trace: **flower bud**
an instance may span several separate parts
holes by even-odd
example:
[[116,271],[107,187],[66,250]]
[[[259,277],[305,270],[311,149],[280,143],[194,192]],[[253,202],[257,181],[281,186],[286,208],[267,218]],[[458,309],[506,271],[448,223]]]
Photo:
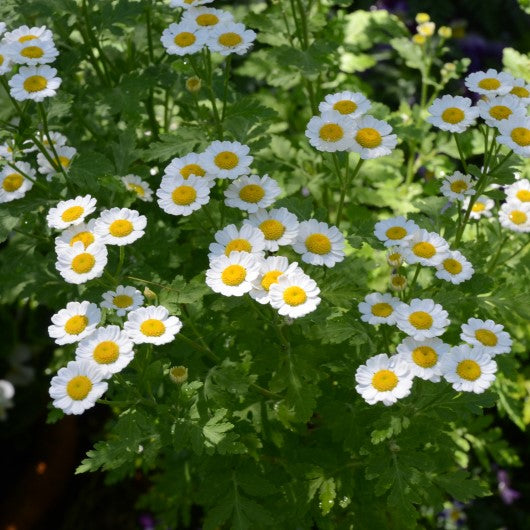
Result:
[[417,44],[420,45],[421,45],[425,44],[426,40],[426,37],[422,35],[418,34],[416,34],[412,37],[412,41]]
[[416,30],[417,30],[418,34],[422,35],[425,37],[429,37],[433,35],[436,27],[434,23],[432,22],[426,22],[417,26]]
[[392,274],[390,280],[389,284],[391,289],[395,291],[402,291],[406,288],[408,283],[406,277],[402,275],[398,274]]
[[415,18],[416,23],[420,24],[431,21],[430,20],[430,18],[429,14],[422,12],[421,12],[417,14]]
[[186,87],[188,91],[194,93],[199,91],[201,87],[201,79],[195,76],[191,77],[186,80]]
[[175,366],[170,368],[169,376],[172,381],[177,384],[181,384],[187,381],[188,377],[188,371],[187,367],[183,366]]
[[452,30],[450,27],[446,26],[441,26],[438,31],[438,35],[443,38],[446,39],[448,39],[452,37]]
[[147,300],[152,301],[156,301],[157,297],[157,295],[150,289],[146,286],[144,289],[143,293]]

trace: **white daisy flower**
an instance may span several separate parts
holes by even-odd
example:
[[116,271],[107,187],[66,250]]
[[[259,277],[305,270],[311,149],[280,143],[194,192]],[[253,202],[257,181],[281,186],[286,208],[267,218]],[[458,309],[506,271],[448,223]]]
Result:
[[526,115],[526,110],[525,106],[517,96],[509,94],[504,96],[491,97],[486,100],[479,100],[477,103],[477,107],[480,115],[490,127],[497,127],[499,123],[513,115]]
[[387,324],[391,325],[395,324],[395,308],[401,303],[400,299],[394,297],[387,293],[383,294],[377,292],[369,294],[365,297],[364,301],[358,304],[358,309],[361,314],[361,320],[373,325],[382,324]]
[[[486,196],[479,196],[474,203],[470,215],[470,219],[479,219],[482,217],[492,217],[491,209],[494,207],[495,203],[493,200]],[[463,203],[462,209],[466,212],[469,205],[470,199],[468,196]]]
[[229,256],[231,252],[235,251],[252,253],[257,258],[264,257],[265,241],[262,231],[257,228],[249,224],[244,224],[239,230],[235,225],[231,224],[216,232],[215,236],[215,242],[210,244],[208,256],[210,260],[220,255]]
[[246,29],[245,25],[241,23],[231,22],[227,22],[214,26],[209,32],[209,38],[207,44],[209,48],[212,52],[217,52],[224,56],[234,53],[240,55],[244,54],[251,48],[256,37],[256,33],[252,30]]
[[394,291],[399,292],[405,290],[408,284],[407,277],[400,274],[391,274],[391,276],[389,282],[389,287]]
[[18,42],[22,43],[27,42],[32,40],[49,41],[53,40],[53,34],[46,26],[36,27],[28,27],[27,25],[23,25],[10,32],[6,32],[3,37],[3,40],[8,43]]
[[442,374],[441,364],[443,357],[450,351],[450,346],[438,338],[432,338],[419,341],[407,336],[397,347],[397,352],[401,359],[407,362],[412,375],[422,379],[434,382],[439,382]]
[[449,245],[445,239],[435,232],[429,232],[424,229],[420,229],[408,240],[406,246],[403,247],[403,254],[405,261],[409,264],[419,263],[424,266],[435,266],[441,263],[449,255]]
[[77,361],[88,361],[97,365],[103,374],[103,378],[107,379],[115,373],[122,371],[134,358],[133,343],[125,332],[117,325],[109,325],[109,326],[97,328],[91,335],[81,340],[78,345],[75,352]]
[[252,283],[252,290],[248,293],[252,298],[261,304],[265,304],[270,303],[269,290],[271,285],[278,282],[278,278],[283,274],[287,274],[295,272],[303,273],[303,270],[299,267],[297,262],[289,263],[286,257],[280,256],[271,256],[260,262],[259,276]]
[[527,179],[520,179],[515,182],[509,186],[505,187],[504,191],[509,202],[530,203],[530,181]]
[[168,54],[181,56],[189,54],[195,54],[201,50],[208,40],[208,32],[192,23],[188,22],[183,22],[179,23],[172,23],[169,27],[164,30],[160,39]]
[[513,87],[514,79],[510,74],[503,72],[498,72],[493,69],[489,69],[485,72],[483,71],[479,71],[469,74],[465,79],[465,84],[468,89],[473,92],[490,97],[493,96],[504,95],[510,92]]
[[260,260],[247,252],[240,252],[234,251],[228,256],[222,255],[214,257],[210,261],[210,266],[206,273],[206,284],[215,292],[228,296],[241,296],[252,289],[252,282],[258,277],[260,269]]
[[159,345],[165,344],[173,341],[176,335],[182,327],[182,323],[178,317],[174,316],[169,316],[169,312],[164,306],[148,306],[139,308],[128,313],[128,319],[124,324],[124,330],[135,344],[148,343]]
[[15,42],[10,44],[8,48],[9,57],[15,64],[25,64],[31,66],[35,66],[41,64],[45,64],[54,62],[59,53],[54,44],[53,41],[49,40],[31,39],[33,40],[22,42]]
[[404,260],[402,247],[397,246],[389,248],[386,254],[386,258],[388,265],[395,269],[401,266]]
[[500,134],[496,139],[498,143],[505,145],[511,149],[517,154],[526,158],[530,158],[530,118],[525,115],[513,115],[513,116],[502,121],[497,125]]
[[475,194],[476,192],[473,188],[475,181],[471,175],[466,175],[456,170],[452,175],[446,175],[442,183],[440,190],[444,196],[451,200],[464,200],[465,196],[470,196]]
[[13,142],[9,141],[5,142],[5,143],[0,145],[0,159],[6,160],[8,162],[12,162],[14,159],[15,146]]
[[499,221],[502,226],[510,230],[517,232],[523,232],[525,233],[530,232],[530,203],[526,203],[507,201],[499,208]]
[[349,150],[359,153],[361,159],[371,159],[389,155],[397,144],[397,135],[391,134],[392,128],[387,122],[375,119],[374,117],[368,115],[360,118],[354,123],[355,127],[353,133],[353,145]]
[[20,171],[32,178],[36,178],[36,174],[29,164],[24,162],[17,162],[16,166],[19,170],[13,168],[7,165],[0,171],[0,203],[4,203],[24,197],[27,192],[33,187],[33,182],[20,173]]
[[134,192],[139,199],[145,202],[150,202],[153,200],[152,195],[152,190],[150,189],[149,184],[136,175],[130,174],[120,178],[126,188],[131,191]]
[[57,260],[55,264],[57,270],[67,283],[80,284],[102,275],[108,259],[106,246],[100,243],[95,243],[85,248],[83,242],[80,241],[75,243],[71,246],[57,247]]
[[5,22],[0,22],[0,36],[4,34],[5,31],[7,26]]
[[443,357],[441,366],[443,376],[452,386],[457,391],[481,393],[491,386],[495,379],[495,374],[497,370],[497,364],[489,355],[469,346],[465,344],[450,349],[452,351]]
[[[49,134],[50,138],[45,134],[41,132],[37,132],[37,138],[50,155],[53,157],[53,153],[50,146],[50,140],[55,148],[61,147],[65,145],[67,141],[66,137],[60,133],[52,131]],[[29,153],[34,152],[39,150],[36,144],[31,140],[27,140],[23,145],[24,146],[23,153]]]
[[101,312],[97,305],[84,300],[83,302],[69,302],[65,308],[60,310],[51,317],[52,324],[48,328],[49,336],[55,340],[56,344],[61,345],[74,343],[88,336],[95,330],[101,319]]
[[16,74],[9,79],[8,83],[11,88],[10,93],[13,98],[19,101],[32,100],[38,102],[42,102],[45,98],[54,96],[62,81],[59,77],[55,77],[58,70],[47,65],[40,66],[21,66]]
[[402,245],[408,241],[419,229],[418,225],[414,221],[405,219],[402,215],[397,217],[388,219],[377,222],[374,227],[374,234],[379,240],[383,242],[386,247],[390,247],[396,245]]
[[469,344],[479,351],[487,354],[492,357],[498,354],[510,353],[512,344],[512,340],[509,334],[504,330],[504,326],[491,320],[483,320],[474,318],[470,318],[466,324],[462,324],[460,338],[465,342]]
[[96,242],[101,243],[101,239],[94,231],[96,219],[92,219],[87,223],[82,223],[70,227],[63,231],[55,240],[55,246],[58,247],[71,246],[77,242],[82,242],[86,250],[86,248]]
[[321,113],[328,112],[335,112],[342,115],[346,115],[351,118],[356,119],[365,114],[370,109],[371,105],[370,101],[362,93],[358,92],[343,91],[338,93],[330,94],[326,95],[324,101],[319,104],[319,110]]
[[218,26],[219,24],[223,24],[229,22],[233,22],[233,17],[231,13],[219,9],[203,7],[191,7],[184,12],[182,19],[182,23],[190,23],[194,24],[198,27],[207,29],[211,29]]
[[10,71],[13,65],[12,61],[10,60],[9,53],[9,49],[6,44],[0,43],[0,75],[4,75]]
[[112,309],[116,310],[117,316],[123,316],[128,312],[138,309],[144,302],[144,297],[139,290],[131,286],[127,286],[119,285],[115,291],[108,291],[103,294],[103,301],[100,305],[104,308]]
[[437,304],[431,299],[413,299],[409,304],[403,303],[395,308],[395,315],[397,327],[408,335],[417,340],[422,340],[442,335],[446,330],[450,322],[448,318],[448,313],[443,309],[441,305]]
[[394,356],[390,357],[386,354],[380,354],[372,357],[367,360],[366,364],[359,366],[354,377],[357,383],[356,390],[368,404],[373,405],[381,401],[387,406],[391,405],[410,394],[413,382],[413,378],[410,372],[408,363],[404,362],[399,356]]
[[471,99],[459,96],[444,95],[440,98],[435,99],[427,111],[432,115],[427,117],[426,121],[443,130],[458,133],[464,132],[469,126],[474,124],[479,112],[478,108],[472,106]]
[[109,210],[103,210],[96,221],[94,229],[95,233],[100,236],[105,244],[123,246],[131,243],[142,237],[147,223],[147,218],[135,210],[115,207]]
[[182,157],[173,158],[169,165],[165,168],[165,174],[173,176],[180,176],[185,179],[192,175],[203,178],[211,189],[215,184],[215,175],[209,174],[205,168],[204,163],[204,153],[199,154],[195,153],[190,153]]
[[49,227],[62,230],[70,226],[82,223],[86,217],[95,211],[96,199],[88,195],[83,196],[78,196],[74,199],[59,202],[56,207],[50,209],[46,219]]
[[428,21],[420,24],[416,26],[416,30],[418,34],[423,36],[426,37],[430,37],[434,34],[436,26],[435,23],[431,22],[432,21]]
[[254,213],[261,209],[266,208],[272,205],[281,192],[281,189],[275,180],[266,175],[260,177],[256,175],[242,176],[230,183],[224,194],[226,198],[225,204],[230,207],[238,208],[249,213]]
[[57,173],[56,167],[61,166],[66,172],[69,168],[73,158],[76,155],[77,151],[74,147],[64,145],[55,147],[57,158],[50,148],[48,152],[55,165],[54,167],[47,158],[41,153],[37,153],[37,161],[40,172],[48,176],[46,180],[51,180],[51,176]]
[[280,246],[288,245],[293,243],[298,233],[299,224],[296,216],[290,212],[284,207],[270,210],[259,209],[256,213],[250,214],[248,218],[245,222],[259,229],[263,234],[265,238],[265,250],[272,252],[276,252]]
[[277,282],[270,285],[269,290],[269,295],[270,303],[273,308],[277,309],[280,315],[292,318],[299,318],[315,310],[321,301],[319,296],[320,292],[316,282],[303,272],[295,270],[296,271],[279,276]]
[[156,192],[158,199],[158,204],[167,214],[188,216],[209,202],[210,198],[210,187],[208,181],[204,178],[191,175],[186,179],[181,176],[164,175],[161,182],[160,187]]
[[53,401],[54,407],[61,409],[67,414],[81,414],[86,410],[94,406],[96,402],[106,391],[108,387],[108,383],[103,381],[103,373],[98,366],[88,361],[70,361],[66,367],[62,367],[52,379],[49,394]]
[[512,81],[513,87],[509,93],[518,97],[523,104],[526,105],[530,104],[530,84],[525,80],[521,78],[517,78]]
[[295,251],[300,254],[303,262],[315,265],[323,265],[328,267],[332,267],[337,263],[343,261],[345,255],[344,250],[344,237],[337,227],[320,222],[315,219],[300,222],[297,237],[292,246]]
[[214,0],[170,0],[170,7],[177,8],[191,9],[191,8],[200,6],[206,4],[210,3]]
[[219,141],[215,141],[202,153],[204,167],[209,174],[216,178],[222,178],[234,179],[239,176],[249,174],[251,165],[253,161],[253,157],[248,154],[250,150],[249,147],[238,142]]
[[448,255],[440,264],[436,265],[436,277],[450,282],[453,284],[459,284],[470,279],[474,272],[474,270],[470,262],[458,251],[449,251]]
[[305,134],[308,139],[310,144],[318,150],[326,152],[347,151],[353,146],[354,121],[350,118],[333,111],[324,112],[319,116],[313,116],[308,123],[306,129]]

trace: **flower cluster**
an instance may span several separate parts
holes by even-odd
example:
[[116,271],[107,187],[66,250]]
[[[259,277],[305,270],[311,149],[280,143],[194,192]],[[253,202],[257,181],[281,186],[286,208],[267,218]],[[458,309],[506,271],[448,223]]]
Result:
[[502,226],[512,231],[530,233],[530,181],[527,179],[519,179],[514,183],[506,187],[504,190],[507,200],[501,206],[499,210],[499,221]]
[[[436,24],[431,21],[429,14],[423,12],[416,15],[415,20],[417,24],[416,29],[417,33],[412,36],[413,42],[421,46],[425,44],[434,36],[436,28]],[[441,26],[438,30],[438,36],[442,39],[449,39],[452,35],[452,31],[450,27],[445,26]]]
[[311,145],[320,151],[329,152],[345,151],[358,153],[361,159],[372,159],[390,154],[397,144],[397,136],[391,133],[393,128],[385,121],[376,119],[367,114],[371,106],[371,102],[361,93],[345,91],[340,93],[330,94],[319,104],[320,116],[313,116],[308,123],[305,133]]

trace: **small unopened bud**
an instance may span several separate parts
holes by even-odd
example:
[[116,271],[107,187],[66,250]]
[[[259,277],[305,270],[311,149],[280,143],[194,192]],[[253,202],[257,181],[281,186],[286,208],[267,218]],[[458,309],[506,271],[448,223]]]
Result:
[[156,301],[157,295],[150,289],[146,286],[144,289],[143,293],[146,298],[150,301]]
[[407,279],[405,276],[398,274],[392,274],[390,280],[389,284],[391,289],[395,291],[403,291],[407,286]]
[[394,247],[389,249],[386,256],[387,260],[387,262],[391,267],[396,268],[397,268],[401,266],[403,262],[403,256],[398,247]]
[[424,22],[426,23],[419,24],[416,29],[418,33],[419,34],[428,37],[432,36],[434,34],[436,26],[433,22]]
[[176,366],[171,368],[170,367],[169,376],[172,381],[177,384],[181,384],[187,381],[188,377],[188,371],[187,367],[183,366]]
[[416,35],[413,35],[412,40],[415,44],[421,45],[425,44],[426,40],[426,37],[422,35],[418,34],[414,34]]
[[415,20],[417,24],[420,24],[431,21],[430,20],[430,15],[424,12],[421,12],[416,15]]
[[450,27],[446,26],[441,26],[438,31],[438,35],[443,38],[446,39],[448,39],[452,37],[452,30]]
[[194,93],[194,92],[198,92],[201,88],[201,80],[198,76],[194,76],[189,78],[186,80],[186,87],[188,91]]

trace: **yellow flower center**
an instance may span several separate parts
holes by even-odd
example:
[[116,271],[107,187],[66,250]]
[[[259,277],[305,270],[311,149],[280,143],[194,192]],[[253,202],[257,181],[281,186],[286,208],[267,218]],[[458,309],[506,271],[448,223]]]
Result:
[[81,253],[73,258],[71,265],[73,271],[79,274],[83,274],[91,271],[95,264],[95,258],[92,254],[88,253]]
[[24,36],[19,37],[18,41],[21,43],[22,43],[39,38],[38,37],[33,35],[26,35]]
[[207,14],[202,14],[196,17],[196,23],[200,26],[212,26],[216,25],[219,21],[219,18],[215,15],[206,13]]
[[521,146],[525,147],[530,145],[530,129],[523,127],[515,127],[512,131],[510,136],[515,143]]
[[145,336],[152,337],[159,337],[163,335],[166,329],[166,327],[163,322],[157,319],[146,319],[140,326],[140,330]]
[[331,241],[327,236],[323,234],[316,233],[306,237],[305,244],[308,251],[315,254],[322,255],[328,254],[331,250]]
[[391,282],[393,286],[398,287],[403,287],[406,283],[406,277],[402,275],[393,275],[391,278]]
[[319,134],[321,139],[327,142],[334,142],[338,141],[343,138],[344,134],[342,127],[336,124],[331,123],[323,125],[320,129]]
[[473,205],[472,210],[472,211],[477,213],[481,212],[485,210],[485,204],[483,203],[477,202]]
[[28,92],[32,93],[37,92],[44,90],[47,86],[47,80],[45,77],[38,75],[33,75],[24,80],[23,85],[24,89]]
[[176,366],[171,368],[169,372],[171,377],[178,382],[183,382],[187,379],[188,375],[188,370],[186,367],[182,366]]
[[132,232],[134,228],[132,223],[128,220],[124,219],[120,219],[112,222],[109,227],[109,233],[114,237],[123,237],[128,236]]
[[186,47],[190,46],[195,43],[196,39],[195,35],[193,33],[189,32],[181,32],[174,37],[174,43],[178,46],[183,48]]
[[527,215],[522,211],[518,210],[514,210],[510,212],[509,217],[512,222],[517,225],[524,224],[527,220]]
[[382,143],[382,136],[377,130],[373,128],[368,127],[366,128],[362,128],[357,131],[355,138],[358,144],[365,148],[369,148],[369,149],[377,147]]
[[371,312],[374,316],[381,317],[387,317],[392,314],[393,310],[392,306],[390,304],[386,303],[375,303],[371,308]]
[[4,62],[4,56],[0,54],[0,66],[2,66]]
[[480,377],[481,373],[481,369],[478,363],[472,360],[467,359],[459,362],[456,369],[457,374],[463,379],[471,381],[475,381]]
[[264,274],[262,278],[261,285],[266,291],[269,291],[270,287],[273,283],[278,283],[278,277],[284,272],[277,270],[273,270]]
[[72,237],[70,241],[70,246],[72,246],[77,242],[82,242],[85,248],[85,249],[96,240],[94,236],[91,232],[87,231],[82,231],[84,232],[80,232]]
[[401,264],[402,256],[401,254],[396,252],[397,253],[393,253],[388,256],[388,260],[393,264]]
[[132,183],[129,183],[128,185],[129,189],[133,190],[138,196],[142,197],[145,195],[145,191],[143,187],[140,185]]
[[342,101],[338,101],[333,105],[333,109],[344,115],[350,114],[354,112],[358,107],[356,103],[350,100],[340,100]]
[[89,321],[87,317],[83,315],[76,315],[69,318],[66,322],[64,326],[64,330],[65,330],[67,334],[74,335],[78,335],[84,331],[87,326]]
[[189,91],[194,92],[196,92],[200,90],[202,84],[200,78],[199,78],[195,76],[186,80],[186,87]]
[[401,239],[407,235],[407,233],[406,229],[402,227],[396,226],[397,227],[392,227],[388,229],[385,233],[386,237],[389,239],[393,240],[397,240]]
[[421,242],[415,244],[412,249],[414,254],[419,257],[428,259],[432,257],[436,254],[436,250],[434,246],[430,243],[426,242]]
[[428,346],[420,346],[413,350],[412,354],[412,358],[415,363],[423,368],[430,368],[434,366],[437,362],[438,358],[436,351],[432,348]]
[[518,97],[522,98],[526,98],[530,96],[530,92],[524,87],[513,87],[510,93],[517,96]]
[[68,396],[74,400],[79,401],[84,399],[87,397],[93,386],[91,380],[87,376],[79,375],[72,378],[68,383],[66,389]]
[[27,58],[31,58],[32,59],[36,58],[40,58],[44,55],[44,51],[40,47],[36,46],[29,46],[21,50],[21,55]]
[[460,193],[467,190],[468,186],[466,182],[461,180],[458,180],[451,183],[450,186],[451,191],[455,193]]
[[132,305],[133,303],[133,299],[131,296],[127,295],[116,295],[113,299],[113,303],[116,307],[121,308],[126,308]]
[[490,108],[489,113],[494,119],[498,120],[502,120],[507,118],[512,114],[512,110],[509,107],[501,105],[497,105]]
[[254,184],[250,184],[245,186],[240,190],[239,195],[240,199],[246,202],[252,203],[256,203],[260,201],[264,197],[265,193],[264,189],[259,185]]
[[265,221],[264,221],[259,225],[259,229],[263,232],[266,240],[272,240],[276,241],[282,237],[285,231],[285,226],[281,222],[274,219],[270,219]]
[[373,375],[372,382],[372,386],[380,392],[385,392],[393,390],[397,386],[398,382],[398,378],[394,372],[390,370],[380,370]]
[[2,185],[3,189],[7,192],[13,192],[19,189],[22,185],[24,180],[23,176],[17,173],[14,173],[7,175],[3,181]]
[[172,193],[172,199],[175,204],[183,206],[192,204],[195,200],[197,195],[196,190],[191,186],[183,185],[183,186],[176,187]]
[[219,44],[226,47],[233,47],[239,45],[243,41],[242,37],[238,34],[233,32],[229,32],[220,35],[218,39]]
[[65,222],[71,222],[77,220],[84,212],[84,208],[80,206],[73,206],[71,207],[66,209],[61,215],[61,219]]
[[442,120],[448,123],[455,124],[460,122],[464,120],[465,116],[464,112],[460,109],[455,107],[450,107],[445,109],[441,115]]
[[183,178],[186,179],[191,175],[202,177],[205,175],[205,171],[201,166],[197,164],[192,163],[184,166],[180,169],[180,173]]
[[63,168],[65,168],[69,166],[70,162],[70,158],[69,158],[65,156],[59,156],[58,159],[59,160],[55,159],[56,164],[57,162],[61,164]]
[[103,341],[97,345],[94,349],[93,353],[93,357],[96,362],[100,364],[109,364],[114,362],[118,359],[119,355],[119,346],[113,341]]
[[433,318],[429,313],[422,311],[417,311],[410,314],[408,318],[409,323],[417,329],[430,329],[433,323]]
[[305,290],[297,286],[292,286],[285,289],[283,293],[283,298],[286,304],[290,306],[298,306],[306,302],[307,298],[307,294],[306,294]]
[[498,342],[498,338],[497,338],[496,334],[489,330],[485,329],[479,329],[475,331],[475,336],[477,340],[481,343],[486,346],[496,346]]
[[478,84],[479,87],[485,90],[494,90],[498,89],[501,85],[500,81],[498,79],[494,78],[483,78]]
[[238,164],[239,160],[238,156],[234,153],[229,151],[222,151],[215,156],[214,161],[217,167],[222,169],[227,170],[235,168]]
[[246,270],[243,266],[236,264],[232,264],[225,268],[222,273],[221,278],[224,284],[230,286],[237,286],[241,284],[245,280],[246,276]]
[[443,260],[443,266],[445,270],[449,273],[453,275],[455,275],[459,274],[462,270],[463,269],[462,264],[458,261],[454,259],[450,258]]
[[251,252],[252,248],[251,244],[247,240],[243,239],[234,239],[227,244],[225,248],[225,256],[229,256],[231,252],[235,251],[244,252]]
[[517,199],[522,202],[530,202],[530,190],[519,190],[516,194]]

